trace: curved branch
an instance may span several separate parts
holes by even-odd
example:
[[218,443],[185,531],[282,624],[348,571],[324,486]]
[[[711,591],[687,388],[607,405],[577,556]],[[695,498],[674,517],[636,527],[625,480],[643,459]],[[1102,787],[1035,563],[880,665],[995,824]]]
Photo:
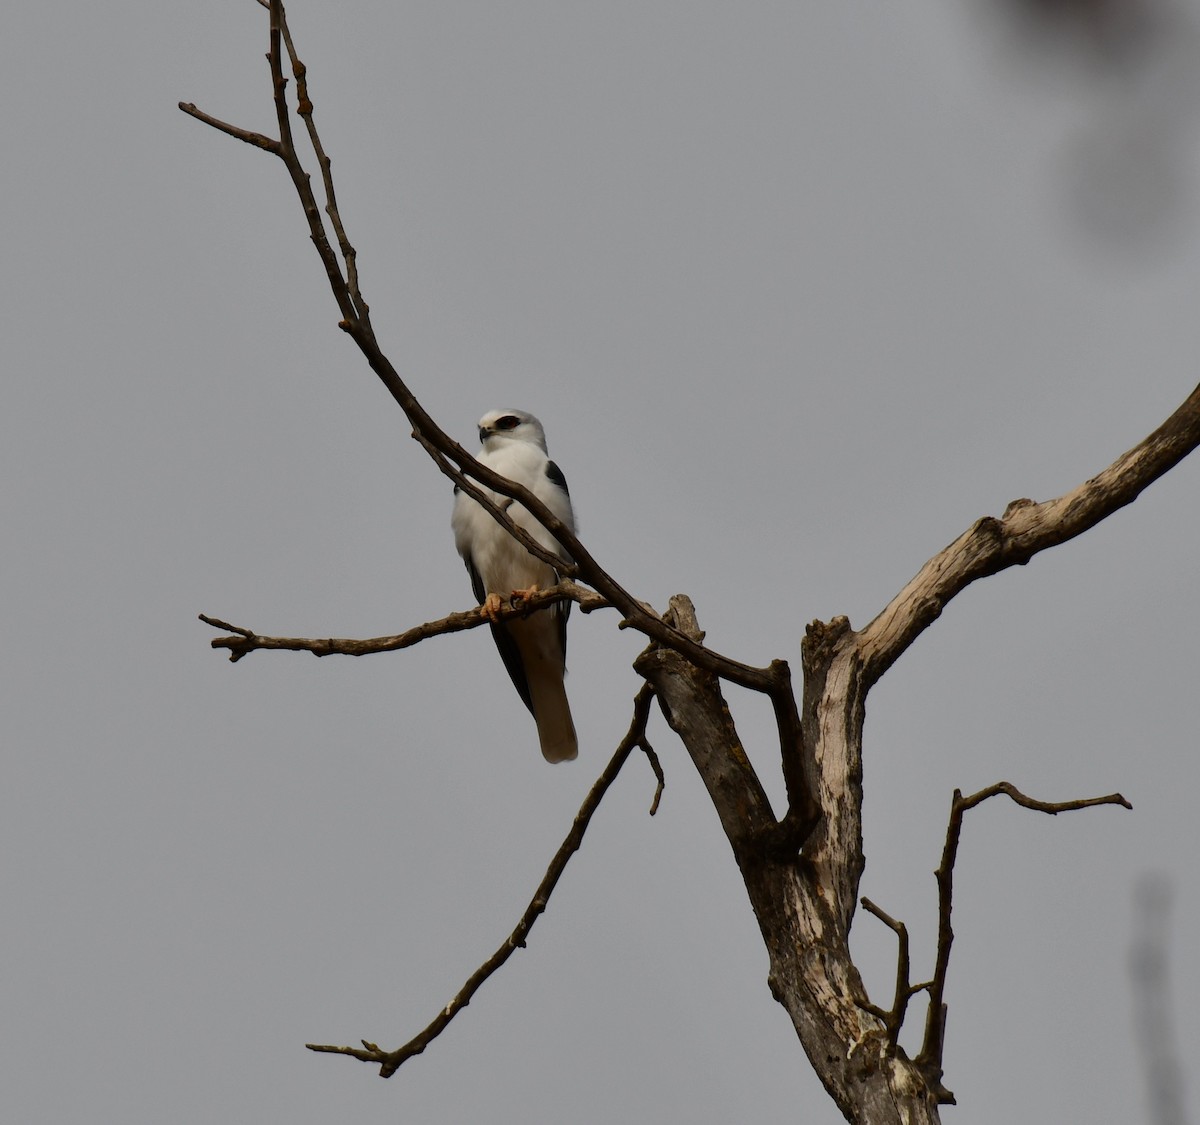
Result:
[[1200,389],[1199,385],[1163,425],[1093,478],[1060,497],[1040,503],[1024,499],[1011,502],[1002,518],[984,517],[925,564],[918,573],[874,620],[859,632],[857,641],[866,686],[873,684],[939,615],[949,601],[971,583],[1015,565],[1025,565],[1035,554],[1076,537],[1132,501],[1148,486],[1200,445]]
[[[313,1052],[345,1055],[380,1066],[380,1077],[390,1077],[408,1059],[424,1051],[429,1044],[440,1035],[459,1012],[468,1005],[480,986],[504,964],[516,949],[524,948],[527,935],[546,908],[551,896],[572,855],[578,850],[593,815],[634,748],[640,747],[647,751],[653,766],[658,762],[646,739],[646,728],[655,691],[645,683],[635,697],[633,715],[628,731],[582,804],[567,835],[517,925],[496,951],[471,975],[459,991],[427,1026],[402,1047],[389,1052],[366,1040],[362,1041],[362,1048],[315,1044],[305,1044]],[[656,768],[658,779],[652,816],[662,789],[661,770]]]

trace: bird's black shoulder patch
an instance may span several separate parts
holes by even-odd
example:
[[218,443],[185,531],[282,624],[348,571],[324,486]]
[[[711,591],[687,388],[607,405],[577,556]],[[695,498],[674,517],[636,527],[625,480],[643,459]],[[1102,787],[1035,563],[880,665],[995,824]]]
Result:
[[546,468],[546,477],[554,484],[560,488],[569,495],[569,491],[566,480],[564,475],[556,463],[548,460]]
[[482,577],[470,557],[465,557],[464,562],[469,575],[473,591],[478,602],[481,606],[485,602],[487,593]]

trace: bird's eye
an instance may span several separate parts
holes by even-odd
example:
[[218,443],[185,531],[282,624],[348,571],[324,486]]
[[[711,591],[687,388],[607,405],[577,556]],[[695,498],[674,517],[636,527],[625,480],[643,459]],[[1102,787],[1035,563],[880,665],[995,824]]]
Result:
[[514,429],[520,424],[520,419],[514,415],[507,415],[498,419],[495,424],[496,430],[506,431]]

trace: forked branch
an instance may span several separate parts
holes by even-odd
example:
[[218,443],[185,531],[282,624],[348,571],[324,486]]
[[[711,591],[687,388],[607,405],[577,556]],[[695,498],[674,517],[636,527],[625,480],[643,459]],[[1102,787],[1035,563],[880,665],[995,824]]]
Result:
[[881,1020],[885,1026],[888,1056],[894,1055],[897,1048],[899,1034],[903,1026],[909,1001],[919,992],[929,988],[928,982],[914,986],[910,983],[909,937],[906,925],[885,912],[866,896],[860,902],[866,910],[882,922],[896,934],[898,942],[896,979],[892,1008],[886,1011],[869,1002],[861,1003],[863,1008]]
[[645,751],[656,774],[657,784],[650,815],[656,811],[663,787],[661,767],[647,739],[646,730],[654,690],[647,684],[635,696],[633,714],[629,729],[582,804],[566,837],[553,858],[546,873],[517,925],[495,952],[474,972],[451,1000],[424,1029],[402,1046],[392,1051],[385,1051],[372,1042],[362,1040],[362,1047],[306,1044],[311,1051],[344,1055],[380,1066],[380,1077],[390,1077],[408,1059],[422,1052],[440,1035],[459,1012],[466,1007],[483,983],[502,967],[516,949],[524,947],[528,935],[539,917],[546,909],[550,898],[571,857],[579,848],[593,815],[633,750],[640,747]]
[[933,978],[928,987],[929,1005],[923,1044],[915,1062],[931,1070],[940,1079],[942,1067],[944,1033],[947,1012],[944,996],[950,953],[954,937],[951,922],[954,870],[965,812],[995,796],[1006,795],[1021,807],[1051,815],[1102,805],[1117,805],[1131,810],[1131,804],[1119,793],[1098,797],[1058,802],[1047,802],[1028,797],[1007,782],[999,782],[965,798],[959,790],[954,791],[946,838],[941,861],[936,873],[939,893],[939,919],[936,963]]

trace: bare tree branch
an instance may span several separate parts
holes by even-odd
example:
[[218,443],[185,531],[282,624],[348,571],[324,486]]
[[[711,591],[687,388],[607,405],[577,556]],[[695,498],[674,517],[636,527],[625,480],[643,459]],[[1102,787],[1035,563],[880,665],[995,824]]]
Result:
[[[468,1005],[480,986],[504,964],[516,949],[524,948],[527,936],[547,906],[550,898],[571,857],[579,848],[593,815],[634,748],[643,747],[653,764],[658,761],[646,739],[646,728],[655,691],[644,684],[635,697],[633,715],[629,729],[578,811],[568,834],[556,853],[526,910],[511,933],[500,946],[468,979],[461,989],[425,1028],[400,1048],[389,1052],[364,1039],[361,1047],[305,1044],[313,1052],[345,1055],[380,1066],[380,1077],[390,1077],[408,1059],[424,1051],[429,1044],[440,1035],[459,1012]],[[652,813],[656,810],[663,783],[660,769]]]
[[[292,72],[297,84],[297,112],[304,120],[310,143],[321,171],[326,203],[325,209],[335,233],[340,253],[346,268],[345,280],[349,298],[360,320],[369,322],[369,309],[359,289],[357,269],[357,253],[347,237],[337,204],[331,168],[333,163],[326,153],[315,125],[312,102],[308,94],[307,81],[307,69],[297,54],[286,18],[280,7],[280,29],[292,67]],[[270,0],[259,0],[265,7],[270,8]]]
[[566,577],[576,577],[579,572],[578,567],[568,559],[542,545],[530,533],[515,522],[509,514],[507,504],[497,504],[493,498],[454,464],[427,438],[420,431],[414,430],[412,437],[424,448],[439,470],[453,482],[456,488],[465,492],[490,513],[495,520],[537,558],[549,564]]
[[[271,0],[269,7],[270,16],[269,49],[268,56],[279,137],[278,154],[284,163],[303,208],[310,230],[310,236],[325,268],[328,281],[344,321],[357,323],[374,338],[365,311],[356,305],[336,254],[331,245],[312,190],[310,178],[303,166],[296,149],[292,132],[286,94],[287,80],[282,71],[281,40],[287,22],[282,0]],[[307,107],[307,119],[312,130],[311,103]]]
[[275,155],[280,155],[279,142],[262,134],[233,125],[212,116],[200,110],[192,103],[180,102],[178,108],[189,115],[221,132]]
[[[669,628],[660,617],[632,595],[595,560],[569,528],[556,518],[533,494],[482,465],[436,424],[406,386],[378,344],[361,294],[352,292],[327,235],[310,183],[297,154],[289,121],[281,56],[281,40],[291,41],[281,0],[270,0],[270,49],[268,55],[280,140],[265,147],[283,160],[302,205],[310,231],[342,318],[339,325],[355,341],[364,357],[411,422],[415,436],[432,456],[435,451],[458,469],[458,476],[440,461],[438,466],[464,488],[466,475],[495,492],[518,501],[558,540],[573,562],[566,566],[559,560],[562,571],[591,585],[623,614],[629,625],[659,644],[676,649],[694,663],[737,684],[771,696],[777,713],[786,719],[791,691],[784,662],[777,661],[767,668],[756,668],[718,653]],[[327,211],[344,250],[356,261],[345,234],[332,189],[332,174],[315,126],[311,102],[306,89],[299,108],[317,152],[327,186]],[[470,487],[467,491],[538,557],[545,557],[499,508]],[[186,102],[179,107],[192,116],[247,141],[249,132],[225,125]],[[780,736],[786,745],[795,732],[783,731]],[[291,47],[294,66],[307,75]]]
[[[204,614],[198,615],[200,620],[231,635],[213,638],[210,644],[213,649],[230,649],[230,662],[236,662],[251,652],[262,650],[308,651],[319,657],[337,654],[358,656],[404,649],[432,637],[473,629],[489,621],[476,609],[451,614],[443,618],[416,626],[398,634],[365,639],[262,636],[250,630]],[[499,614],[500,620],[524,616],[557,601],[574,601],[586,613],[609,606],[607,602],[597,594],[572,582],[563,582],[555,586],[503,602]]]
[[947,603],[970,583],[1008,568],[1027,563],[1035,554],[1076,537],[1132,501],[1151,484],[1200,445],[1200,385],[1161,426],[1100,473],[1059,498],[1039,503],[1024,499],[1011,502],[1002,518],[984,517],[926,563],[889,605],[857,635],[866,685],[871,686],[939,615]]
[[638,746],[643,752],[656,778],[656,789],[648,812],[649,816],[655,816],[659,808],[661,799],[665,788],[665,775],[659,758],[656,752],[645,736],[643,727],[643,733],[638,742]]
[[886,1011],[868,1002],[862,1003],[862,1007],[883,1021],[886,1029],[889,1054],[895,1055],[898,1045],[898,1037],[903,1025],[909,1001],[918,992],[928,988],[928,983],[912,987],[910,980],[909,936],[906,926],[885,912],[866,896],[860,899],[863,907],[896,933],[898,942],[896,981],[892,1008]]
[[1119,793],[1098,797],[1058,802],[1047,802],[1028,797],[1007,782],[999,782],[965,798],[957,788],[953,794],[951,810],[942,858],[936,873],[939,892],[939,918],[937,952],[934,974],[928,989],[930,998],[923,1044],[916,1060],[918,1064],[929,1068],[939,1081],[942,1071],[943,1046],[947,1008],[943,1000],[951,948],[954,937],[951,921],[954,870],[964,813],[996,795],[1006,795],[1021,807],[1051,815],[1102,805],[1118,805],[1131,810],[1131,804]]

